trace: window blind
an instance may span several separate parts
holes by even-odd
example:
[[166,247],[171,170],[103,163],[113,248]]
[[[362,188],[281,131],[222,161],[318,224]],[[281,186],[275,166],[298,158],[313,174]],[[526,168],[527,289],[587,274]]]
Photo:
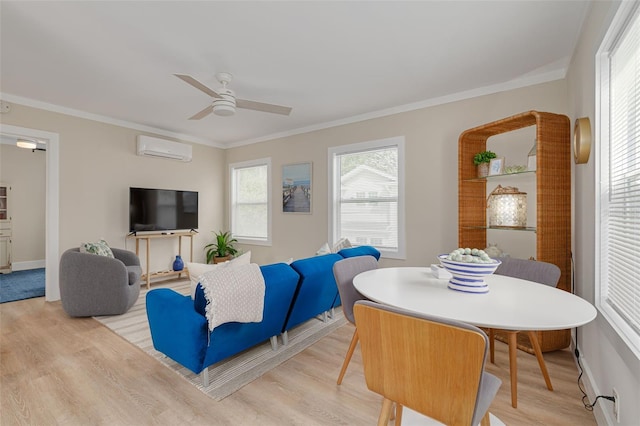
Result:
[[605,286],[605,300],[638,335],[640,333],[640,159],[640,15],[637,10],[609,56],[609,104],[608,195],[604,206],[602,230],[606,242],[602,247],[606,252],[606,260],[605,273],[603,277]]

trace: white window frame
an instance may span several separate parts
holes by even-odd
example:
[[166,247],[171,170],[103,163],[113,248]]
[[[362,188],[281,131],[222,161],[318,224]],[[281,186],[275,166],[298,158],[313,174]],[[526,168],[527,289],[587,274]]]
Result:
[[[229,197],[229,215],[230,229],[233,235],[238,241],[238,243],[245,244],[267,246],[272,246],[272,185],[271,180],[272,175],[271,158],[264,158],[260,159],[252,160],[229,164],[229,186],[230,190]],[[261,167],[267,165],[267,237],[263,239],[243,238],[233,234],[234,226],[235,189],[235,170],[239,169],[255,167]]]
[[616,45],[635,13],[640,13],[637,2],[622,2],[610,26],[596,55],[596,99],[595,103],[596,113],[596,146],[600,146],[596,153],[596,185],[597,190],[595,218],[595,232],[596,236],[595,253],[595,298],[596,306],[602,315],[636,356],[640,360],[640,331],[635,329],[616,309],[607,297],[608,290],[607,283],[607,258],[608,254],[604,247],[606,246],[607,230],[604,224],[607,218],[606,207],[608,203],[609,184],[608,173],[609,168],[610,124],[609,94],[610,64],[609,58]]
[[397,214],[398,222],[397,227],[398,237],[398,245],[397,250],[380,249],[381,257],[395,259],[406,259],[405,204],[405,140],[404,136],[388,138],[328,148],[328,178],[329,182],[328,195],[329,236],[328,237],[330,246],[336,243],[340,237],[337,233],[337,203],[340,196],[339,185],[339,180],[335,180],[335,164],[336,156],[344,154],[362,152],[391,147],[397,148],[398,160],[398,197],[397,206],[398,210]]

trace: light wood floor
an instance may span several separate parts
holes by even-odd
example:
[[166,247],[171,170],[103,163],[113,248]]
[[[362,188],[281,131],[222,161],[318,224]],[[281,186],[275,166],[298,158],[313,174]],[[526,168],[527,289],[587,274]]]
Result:
[[[344,326],[306,350],[220,402],[210,399],[178,375],[92,319],[71,319],[64,313],[59,302],[44,302],[44,297],[22,301],[0,304],[0,421],[2,425],[261,425],[375,425],[382,398],[366,390],[359,350],[355,354],[342,385],[338,387],[335,382],[353,331],[351,324]],[[517,409],[510,407],[507,346],[497,342],[496,365],[489,365],[488,370],[502,379],[503,385],[489,410],[507,425],[596,425],[594,416],[583,407],[577,383],[578,373],[569,350],[544,354],[554,388],[553,393],[546,389],[533,356],[519,351],[519,405]]]

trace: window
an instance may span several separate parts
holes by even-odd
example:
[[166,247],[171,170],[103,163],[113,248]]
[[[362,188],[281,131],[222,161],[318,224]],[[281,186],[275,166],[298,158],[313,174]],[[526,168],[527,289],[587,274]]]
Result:
[[230,207],[231,229],[232,235],[242,243],[265,245],[271,245],[271,160],[268,158],[240,163],[230,164]]
[[640,11],[636,2],[622,3],[597,56],[597,74],[598,90],[596,118],[600,147],[597,157],[597,181],[600,185],[596,211],[596,287],[596,303],[602,314],[640,359],[640,264],[638,260],[640,233]]
[[371,244],[381,251],[383,257],[405,259],[404,212],[404,136],[337,147],[329,149],[330,208],[329,229],[329,238],[332,243],[346,237],[355,245]]

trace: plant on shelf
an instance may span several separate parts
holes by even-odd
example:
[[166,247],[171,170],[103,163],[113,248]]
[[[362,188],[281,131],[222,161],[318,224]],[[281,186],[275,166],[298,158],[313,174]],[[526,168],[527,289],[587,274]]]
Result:
[[474,165],[476,165],[477,169],[477,177],[486,177],[489,173],[489,164],[491,160],[497,158],[496,153],[487,150],[479,153],[475,154],[473,158]]
[[224,232],[220,231],[215,234],[215,241],[205,246],[206,254],[206,263],[219,263],[227,260],[239,252],[234,246],[234,243],[237,243],[237,240],[233,238],[230,231]]

